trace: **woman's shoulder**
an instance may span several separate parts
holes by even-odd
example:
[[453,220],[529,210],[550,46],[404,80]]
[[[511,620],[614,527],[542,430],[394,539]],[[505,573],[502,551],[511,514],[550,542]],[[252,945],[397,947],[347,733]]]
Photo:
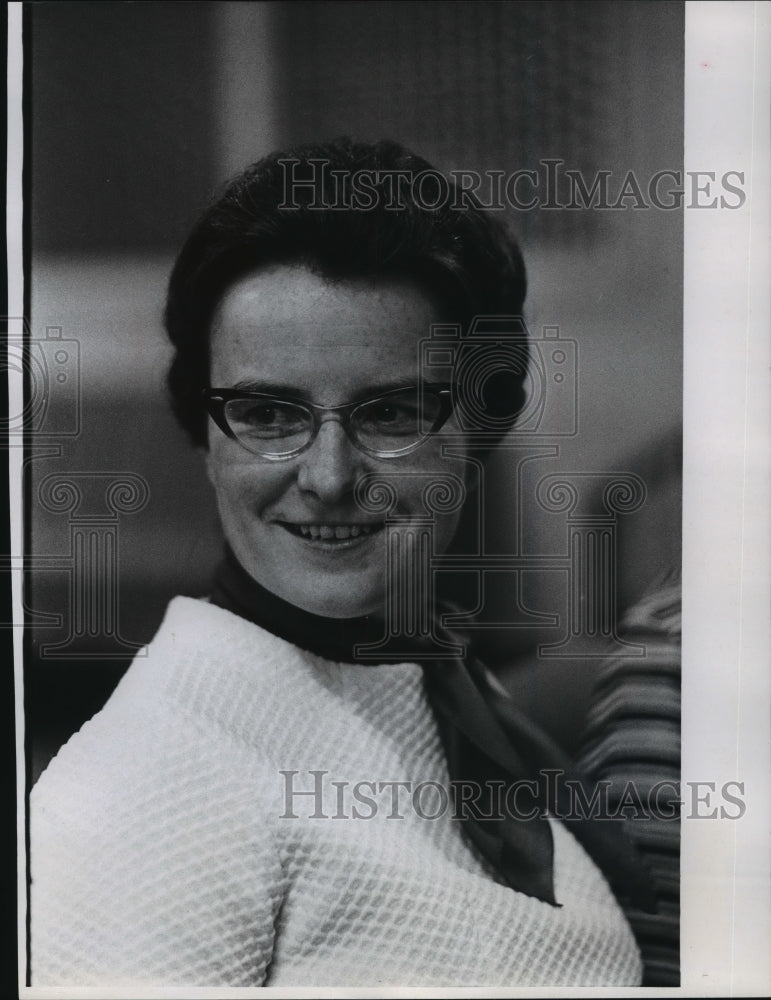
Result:
[[[78,803],[78,808],[86,810],[90,805],[103,812],[121,811],[122,803],[158,794],[174,795],[174,790],[195,779],[199,787],[207,780],[248,781],[253,791],[258,790],[261,757],[255,741],[245,742],[229,722],[227,705],[243,697],[245,682],[242,671],[232,666],[241,659],[229,648],[234,640],[238,646],[241,621],[200,599],[174,598],[156,635],[138,654],[103,708],[80,728],[58,752],[36,783],[31,794],[32,812]],[[252,692],[261,687],[260,651],[252,633]]]
[[[194,633],[199,602],[187,601],[170,610],[157,638],[139,655],[104,708],[75,734],[44,771],[30,795],[30,852],[33,977],[37,983],[71,984],[128,982],[223,982],[237,986],[260,983],[272,948],[273,923],[282,893],[283,875],[271,817],[280,816],[279,784],[256,747],[236,738],[222,721],[211,716],[199,690],[178,697],[173,649],[183,661]],[[179,639],[180,609],[191,622],[185,642]],[[233,920],[233,911],[250,914],[243,924]]]
[[254,734],[254,726],[244,727],[246,718],[253,722],[268,701],[273,712],[308,670],[307,656],[299,649],[250,622],[203,599],[176,597],[171,602],[157,632],[149,644],[139,652],[115,690],[105,709],[109,715],[131,715],[140,727],[148,710],[152,706],[151,719],[194,730],[197,739],[208,732],[219,737],[240,739]]

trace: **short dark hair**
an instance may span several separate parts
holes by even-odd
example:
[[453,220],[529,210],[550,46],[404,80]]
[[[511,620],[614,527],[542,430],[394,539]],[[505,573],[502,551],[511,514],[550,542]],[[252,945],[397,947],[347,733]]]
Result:
[[[201,396],[209,377],[209,329],[214,310],[227,289],[242,276],[262,266],[284,262],[301,264],[332,280],[369,276],[408,275],[439,296],[465,331],[475,315],[520,316],[526,291],[525,267],[518,246],[498,220],[482,210],[473,194],[459,189],[424,160],[393,141],[362,143],[345,138],[318,145],[307,145],[269,155],[238,175],[197,223],[180,252],[170,277],[164,323],[176,351],[167,377],[174,413],[196,446],[207,445],[207,419]],[[509,384],[507,412],[512,412],[510,392],[521,393],[525,367],[518,386]]]

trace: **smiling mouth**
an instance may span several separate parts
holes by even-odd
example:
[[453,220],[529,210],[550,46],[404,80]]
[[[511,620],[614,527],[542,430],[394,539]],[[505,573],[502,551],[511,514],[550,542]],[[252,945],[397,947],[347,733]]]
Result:
[[367,538],[378,533],[383,527],[383,523],[365,524],[300,524],[281,521],[282,527],[297,537],[310,541],[317,541],[332,544],[339,544]]

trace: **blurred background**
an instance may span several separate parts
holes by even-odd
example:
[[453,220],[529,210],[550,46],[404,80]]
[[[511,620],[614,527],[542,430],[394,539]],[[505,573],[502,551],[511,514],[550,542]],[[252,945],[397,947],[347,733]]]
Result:
[[[25,5],[26,197],[31,335],[72,392],[66,400],[47,399],[27,467],[30,552],[37,567],[26,578],[25,599],[32,621],[26,664],[26,696],[33,779],[62,741],[100,706],[125,669],[133,648],[149,640],[174,594],[204,595],[222,544],[203,465],[169,415],[163,382],[169,355],[161,324],[165,284],[175,254],[199,213],[233,172],[277,147],[344,134],[363,139],[395,138],[444,169],[514,172],[555,157],[590,181],[599,170],[610,171],[613,192],[631,169],[644,185],[658,171],[683,169],[683,4],[679,2],[397,2],[174,3],[162,2],[43,2]],[[533,334],[550,325],[578,343],[579,433],[558,441],[558,454],[537,464],[538,475],[562,470],[635,472],[647,485],[647,500],[638,512],[619,518],[619,607],[626,607],[680,560],[680,444],[682,356],[682,211],[510,210],[506,219],[519,236],[530,276],[525,318]],[[567,599],[565,573],[530,573],[521,579],[522,599],[530,610],[558,616],[561,625],[485,632],[488,655],[521,689],[533,708],[569,746],[577,737],[591,672],[576,660],[534,665],[537,642],[560,639]],[[565,551],[565,517],[545,513],[515,479],[511,454],[492,460],[486,497],[491,551],[512,552],[521,536],[532,554]],[[81,545],[96,572],[117,565],[117,588],[101,604],[72,569],[73,547]],[[103,500],[108,475],[129,477],[137,493],[119,514]],[[71,620],[77,587],[92,616],[107,615],[109,627],[95,633]],[[510,591],[503,580],[491,598],[490,616],[506,622]],[[56,489],[75,472],[84,494],[74,507]],[[66,435],[60,433],[75,406],[78,418]]]

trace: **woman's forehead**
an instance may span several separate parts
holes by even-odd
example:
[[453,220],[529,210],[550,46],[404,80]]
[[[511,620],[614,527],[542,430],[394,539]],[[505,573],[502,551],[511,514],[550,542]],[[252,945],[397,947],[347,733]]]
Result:
[[305,381],[327,380],[347,386],[355,383],[378,384],[400,379],[416,380],[421,341],[429,337],[431,325],[441,318],[434,298],[412,281],[398,277],[357,279],[331,282],[303,267],[283,266],[255,272],[236,282],[224,295],[213,317],[211,336],[212,385],[238,384],[250,380],[277,382],[302,388]]

